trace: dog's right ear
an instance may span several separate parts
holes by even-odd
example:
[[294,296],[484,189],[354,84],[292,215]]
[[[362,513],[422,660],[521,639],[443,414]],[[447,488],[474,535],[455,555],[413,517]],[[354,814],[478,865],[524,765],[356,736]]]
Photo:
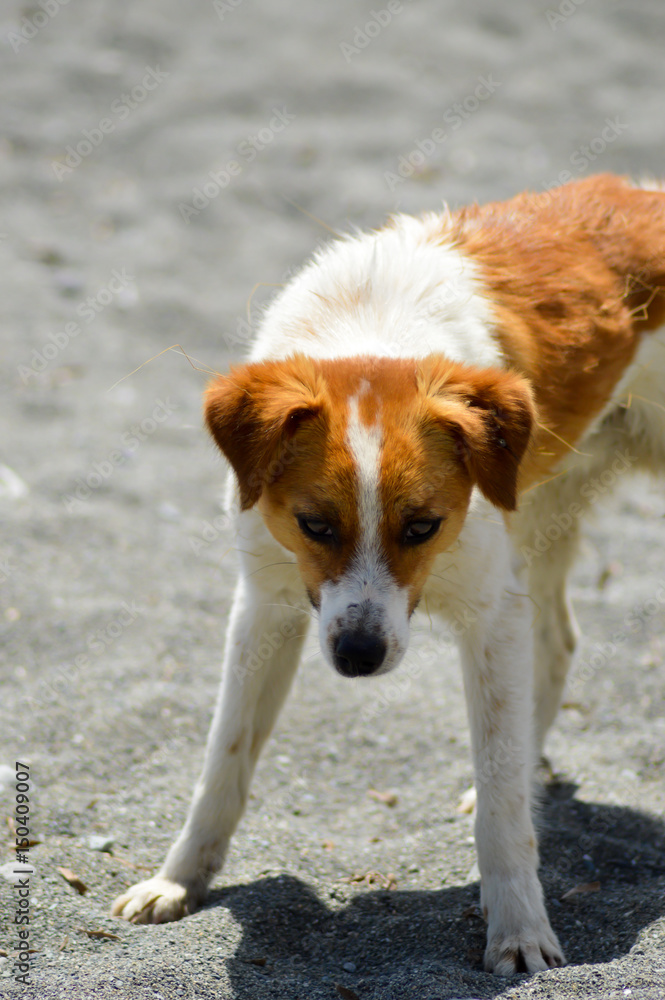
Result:
[[220,449],[233,467],[239,485],[241,509],[246,510],[256,503],[265,487],[278,478],[284,467],[283,457],[285,450],[303,423],[314,419],[322,412],[324,403],[324,387],[323,378],[310,360],[301,355],[281,361],[270,361],[234,367],[227,376],[221,376],[209,384],[205,397],[205,417],[208,428]]
[[454,438],[457,458],[472,480],[492,503],[508,512],[517,509],[519,467],[529,444],[536,416],[533,392],[527,380],[517,373],[506,370],[487,368],[482,369],[452,361],[440,356],[432,355],[420,362],[421,386],[426,399],[428,420]]

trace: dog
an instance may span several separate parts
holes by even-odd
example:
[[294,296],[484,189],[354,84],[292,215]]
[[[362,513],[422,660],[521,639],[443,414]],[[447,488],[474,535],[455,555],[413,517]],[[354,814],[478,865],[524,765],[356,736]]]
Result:
[[589,506],[587,484],[620,460],[633,470],[665,471],[665,188],[602,174],[542,193],[415,218],[397,215],[381,230],[337,240],[317,254],[266,309],[249,359],[209,385],[205,406],[207,426],[233,470],[239,574],[228,629],[222,679],[202,770],[185,825],[157,876],[134,886],[116,900],[112,912],[134,922],[176,921],[202,902],[244,808],[251,774],[292,681],[313,606],[323,656],[342,677],[375,676],[396,669],[408,650],[410,620],[418,604],[465,625],[458,629],[477,790],[475,825],[483,912],[487,925],[486,970],[503,976],[561,966],[565,957],[549,922],[538,876],[538,852],[531,810],[534,765],[558,708],[577,636],[564,585],[576,551],[580,518],[569,518],[548,551],[534,559],[534,542],[574,503]]

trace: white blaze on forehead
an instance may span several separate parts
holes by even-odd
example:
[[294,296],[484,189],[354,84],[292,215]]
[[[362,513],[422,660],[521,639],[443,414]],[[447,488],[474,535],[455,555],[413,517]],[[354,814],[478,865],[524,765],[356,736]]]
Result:
[[409,643],[408,589],[398,587],[388,570],[380,540],[381,509],[380,488],[380,470],[383,435],[379,417],[369,426],[360,422],[359,401],[370,389],[369,382],[363,381],[357,394],[350,399],[346,441],[353,458],[357,477],[357,507],[359,523],[359,537],[356,551],[346,572],[337,580],[324,582],[321,587],[321,603],[319,625],[321,647],[330,662],[334,663],[336,642],[343,631],[360,629],[385,639],[387,650],[382,666],[374,673],[386,673],[400,661]]
[[358,480],[358,509],[360,532],[359,550],[366,558],[370,553],[377,555],[379,542],[380,506],[379,487],[382,438],[381,426],[379,420],[369,427],[361,423],[359,415],[359,400],[369,389],[369,382],[362,381],[358,394],[349,400],[349,417],[347,429],[347,442],[353,456]]

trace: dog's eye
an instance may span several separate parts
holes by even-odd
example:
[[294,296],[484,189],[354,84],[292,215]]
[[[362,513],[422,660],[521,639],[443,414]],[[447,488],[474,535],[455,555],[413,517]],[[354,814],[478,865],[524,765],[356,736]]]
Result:
[[334,539],[334,533],[332,528],[329,523],[321,519],[301,515],[297,517],[299,526],[305,535],[317,541],[329,541]]
[[412,521],[406,528],[403,537],[405,544],[412,545],[419,544],[428,540],[437,532],[441,524],[442,518],[436,518]]

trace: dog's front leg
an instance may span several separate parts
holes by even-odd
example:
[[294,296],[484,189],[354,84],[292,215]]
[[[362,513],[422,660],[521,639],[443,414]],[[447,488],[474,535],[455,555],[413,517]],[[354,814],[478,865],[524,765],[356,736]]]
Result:
[[289,590],[260,588],[249,574],[238,583],[228,629],[221,687],[207,742],[205,760],[184,827],[156,876],[132,887],[115,901],[111,912],[134,922],[163,922],[176,920],[195,909],[205,897],[210,877],[222,866],[230,838],[244,809],[250,780],[261,748],[269,733],[290,686],[299,658],[309,619],[301,596]]
[[461,643],[465,690],[473,745],[477,809],[475,833],[481,879],[481,901],[489,929],[484,968],[499,975],[511,975],[520,971],[533,972],[564,964],[563,952],[548,921],[537,871],[538,853],[531,813],[531,791],[534,753],[532,730],[533,703],[531,607],[516,581],[511,581],[467,631]]

